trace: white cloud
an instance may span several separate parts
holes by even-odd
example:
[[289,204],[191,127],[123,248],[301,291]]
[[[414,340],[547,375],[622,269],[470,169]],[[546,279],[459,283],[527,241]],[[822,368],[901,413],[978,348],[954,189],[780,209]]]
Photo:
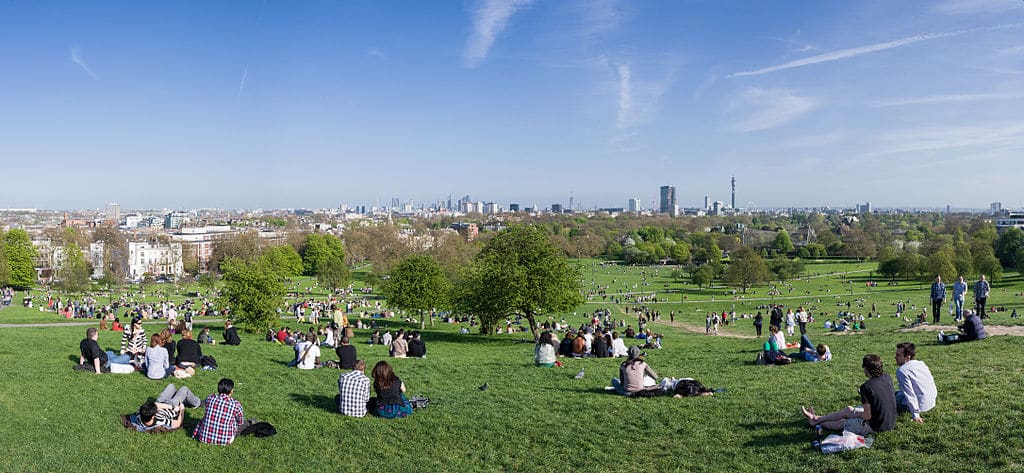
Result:
[[953,37],[972,33],[997,30],[1024,26],[1024,22],[1015,24],[1001,25],[987,27],[982,27],[946,32],[923,34],[886,42],[828,52],[752,71],[742,71],[733,74],[729,77],[736,77],[755,76],[788,69],[860,56],[866,54],[900,47],[930,40]]
[[534,0],[482,0],[472,14],[472,30],[464,50],[464,63],[466,67],[475,67],[485,59],[498,34],[506,28],[511,17],[519,10],[529,5]]
[[617,71],[619,80],[618,83],[618,105],[617,124],[620,129],[627,127],[629,117],[631,113],[632,105],[631,70],[628,64],[618,65]]
[[616,30],[621,24],[626,16],[620,0],[583,0],[579,3],[582,17],[582,36],[589,37],[607,33]]
[[380,48],[375,47],[371,47],[364,50],[364,55],[374,58],[383,60],[388,58],[385,54]]
[[917,128],[888,133],[880,136],[879,141],[883,148],[868,155],[870,156],[915,153],[963,148],[983,147],[986,151],[1011,150],[1024,150],[1024,124],[1014,123],[995,123],[975,126],[957,126]]
[[77,46],[72,47],[70,52],[71,56],[71,61],[79,66],[91,77],[98,80],[98,76],[93,72],[89,66],[84,60],[81,55],[81,48]]
[[1005,93],[981,93],[977,94],[953,94],[895,99],[878,101],[871,103],[871,106],[876,108],[912,105],[921,105],[945,103],[959,103],[983,101],[996,100],[1015,100],[1024,98],[1024,93],[1007,94]]
[[1012,47],[996,50],[997,54],[1004,55],[1015,55],[1024,54],[1024,45],[1020,45],[1018,46]]
[[739,97],[735,98],[730,105],[729,109],[753,109],[745,119],[729,127],[732,131],[747,132],[756,131],[774,128],[787,124],[818,107],[821,103],[816,99],[796,96],[789,89],[773,89],[749,88],[742,92]]
[[932,9],[939,13],[951,15],[1001,13],[1015,9],[1020,8],[1022,3],[1018,0],[949,0],[936,4]]

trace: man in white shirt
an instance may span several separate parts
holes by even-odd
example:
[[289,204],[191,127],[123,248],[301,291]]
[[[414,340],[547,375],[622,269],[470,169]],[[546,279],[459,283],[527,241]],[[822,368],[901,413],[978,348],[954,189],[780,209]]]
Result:
[[910,342],[903,342],[896,345],[895,361],[898,366],[896,374],[899,389],[896,393],[897,407],[902,412],[911,412],[913,422],[923,423],[924,421],[920,414],[928,411],[936,405],[937,391],[932,374],[927,366],[921,361],[914,359],[916,351],[915,345]]
[[320,358],[321,354],[316,335],[312,333],[308,334],[305,342],[296,343],[296,350],[298,354],[297,367],[304,370],[310,370],[319,366]]

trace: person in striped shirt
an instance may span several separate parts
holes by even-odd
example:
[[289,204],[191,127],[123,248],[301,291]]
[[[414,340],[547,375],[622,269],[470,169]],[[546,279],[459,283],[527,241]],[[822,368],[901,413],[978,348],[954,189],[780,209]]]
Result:
[[241,403],[233,398],[234,384],[230,378],[223,378],[218,383],[217,393],[209,395],[203,403],[205,410],[205,414],[191,436],[202,443],[218,445],[226,445],[231,444],[245,421]]

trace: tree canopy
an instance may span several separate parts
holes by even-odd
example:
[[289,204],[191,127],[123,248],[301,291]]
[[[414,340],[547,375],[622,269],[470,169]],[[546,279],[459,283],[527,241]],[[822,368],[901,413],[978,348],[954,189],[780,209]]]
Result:
[[745,294],[748,287],[766,282],[770,274],[769,270],[763,259],[759,254],[748,247],[743,247],[731,256],[731,261],[725,272],[724,279],[727,284],[740,287]]
[[349,283],[352,274],[342,259],[333,256],[319,264],[319,268],[317,278],[320,285],[330,289],[332,293],[345,286]]
[[421,254],[412,254],[401,261],[397,266],[392,269],[386,282],[382,289],[385,298],[391,306],[408,311],[413,311],[419,315],[422,329],[425,325],[424,317],[427,312],[436,309],[448,308],[452,287],[439,263],[432,256]]
[[9,276],[7,281],[9,285],[19,288],[27,288],[32,286],[36,280],[35,262],[36,251],[27,232],[19,228],[15,228],[4,234],[4,248]]
[[276,272],[258,262],[246,261],[235,258],[228,258],[221,265],[224,275],[225,284],[221,294],[221,304],[230,307],[231,317],[251,331],[262,332],[278,324],[278,315],[276,311],[281,305],[285,293],[285,289]]
[[345,259],[345,251],[341,241],[338,237],[328,234],[308,234],[303,250],[302,255],[304,274],[308,276],[318,276],[321,271],[321,265],[332,259],[337,259],[344,263]]
[[536,315],[544,313],[573,310],[583,302],[581,291],[581,277],[578,269],[571,266],[564,254],[553,245],[542,230],[533,226],[513,225],[500,232],[487,242],[464,273],[457,298],[457,307],[462,311],[480,317],[482,330],[487,331],[500,319],[520,314],[526,317],[535,340],[539,337],[537,330]]

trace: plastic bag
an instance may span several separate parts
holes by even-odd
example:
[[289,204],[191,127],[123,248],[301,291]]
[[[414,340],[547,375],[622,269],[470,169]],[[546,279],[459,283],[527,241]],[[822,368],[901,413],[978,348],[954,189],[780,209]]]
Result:
[[873,443],[873,438],[861,436],[849,431],[844,430],[841,435],[834,434],[830,435],[821,441],[820,447],[822,454],[828,454],[855,449],[860,448],[870,448]]

